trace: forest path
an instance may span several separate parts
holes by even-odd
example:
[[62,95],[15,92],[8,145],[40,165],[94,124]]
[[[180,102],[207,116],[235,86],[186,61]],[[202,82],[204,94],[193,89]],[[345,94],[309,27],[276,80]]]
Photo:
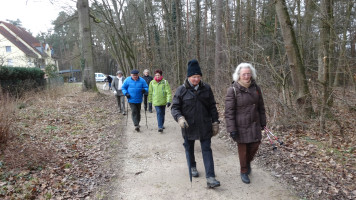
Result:
[[295,195],[268,173],[264,171],[256,165],[252,164],[252,172],[250,176],[251,184],[244,184],[241,180],[239,170],[239,163],[236,149],[230,148],[226,141],[218,137],[212,137],[212,147],[215,165],[216,178],[221,182],[221,186],[213,189],[207,188],[205,174],[199,141],[196,141],[195,150],[196,154],[197,168],[200,174],[198,178],[194,178],[191,185],[188,173],[187,164],[180,127],[174,120],[170,113],[170,108],[166,109],[165,126],[163,133],[158,132],[156,113],[154,109],[153,113],[146,112],[147,120],[147,128],[144,110],[142,105],[141,114],[141,131],[136,133],[132,122],[130,108],[128,116],[122,116],[122,126],[126,126],[123,133],[119,133],[123,144],[119,153],[116,158],[117,162],[115,165],[119,167],[118,173],[111,189],[111,193],[107,198],[112,199],[183,199],[242,199],[240,200],[254,199],[258,200],[263,199],[283,200],[286,199],[298,199]]

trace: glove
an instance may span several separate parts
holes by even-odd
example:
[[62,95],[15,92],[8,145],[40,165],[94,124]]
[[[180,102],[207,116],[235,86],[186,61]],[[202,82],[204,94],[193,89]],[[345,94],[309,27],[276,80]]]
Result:
[[187,122],[188,121],[186,121],[184,116],[181,116],[178,120],[178,124],[179,124],[181,128],[188,128],[189,126]]
[[127,93],[125,96],[128,98],[130,98],[130,94]]
[[146,91],[143,87],[142,92],[144,95],[146,92]]
[[261,126],[261,127],[262,132],[265,128],[265,126]]
[[230,137],[235,141],[237,140],[238,134],[236,131],[234,131],[230,133]]
[[170,107],[171,103],[169,101],[167,104],[167,108]]
[[213,122],[212,125],[213,136],[216,136],[219,132],[219,123],[217,122]]

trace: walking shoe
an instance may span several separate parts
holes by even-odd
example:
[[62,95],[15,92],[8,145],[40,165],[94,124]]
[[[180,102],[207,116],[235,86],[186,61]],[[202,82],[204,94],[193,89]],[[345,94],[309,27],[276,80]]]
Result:
[[139,132],[140,130],[139,126],[135,126],[135,131]]
[[124,113],[123,111],[123,115],[126,115],[125,111]]
[[196,167],[192,167],[191,170],[193,178],[194,177],[199,177],[199,174]]
[[250,182],[250,181],[249,177],[247,173],[241,173],[241,178],[242,182],[243,182],[247,184],[251,183]]
[[207,186],[210,188],[212,188],[220,186],[220,182],[215,179],[215,177],[208,177],[207,180]]
[[165,129],[164,125],[162,128],[163,129]]
[[153,113],[153,111],[151,110],[148,112]]
[[160,128],[159,127],[158,132],[163,132],[163,130],[164,129]]

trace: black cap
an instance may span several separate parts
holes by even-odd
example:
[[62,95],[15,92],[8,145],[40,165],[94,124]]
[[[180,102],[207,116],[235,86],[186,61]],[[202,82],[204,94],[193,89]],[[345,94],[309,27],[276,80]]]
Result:
[[191,60],[188,63],[187,77],[189,77],[195,75],[201,75],[202,77],[202,74],[198,61],[195,59]]
[[139,74],[139,71],[135,69],[131,71],[131,74]]

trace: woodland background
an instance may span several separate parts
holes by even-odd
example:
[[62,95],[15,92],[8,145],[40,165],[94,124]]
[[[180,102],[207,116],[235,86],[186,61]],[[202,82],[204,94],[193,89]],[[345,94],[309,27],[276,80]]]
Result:
[[346,0],[194,0],[164,0],[77,0],[77,12],[71,13],[61,12],[54,22],[55,30],[36,36],[41,40],[52,45],[59,62],[60,69],[82,69],[82,91],[97,91],[93,72],[112,74],[121,69],[127,77],[131,69],[138,69],[142,72],[146,67],[152,71],[158,68],[163,70],[163,75],[170,83],[173,89],[183,82],[186,77],[187,62],[194,58],[199,60],[203,75],[203,80],[212,85],[222,120],[226,90],[231,84],[233,71],[240,62],[248,62],[254,65],[258,74],[257,82],[262,88],[268,116],[268,126],[284,140],[287,145],[276,155],[272,155],[267,144],[263,143],[259,157],[262,165],[277,171],[285,179],[299,191],[304,191],[301,196],[318,199],[351,199],[356,197],[355,175],[356,167],[356,137],[355,133],[356,115],[356,2]]

